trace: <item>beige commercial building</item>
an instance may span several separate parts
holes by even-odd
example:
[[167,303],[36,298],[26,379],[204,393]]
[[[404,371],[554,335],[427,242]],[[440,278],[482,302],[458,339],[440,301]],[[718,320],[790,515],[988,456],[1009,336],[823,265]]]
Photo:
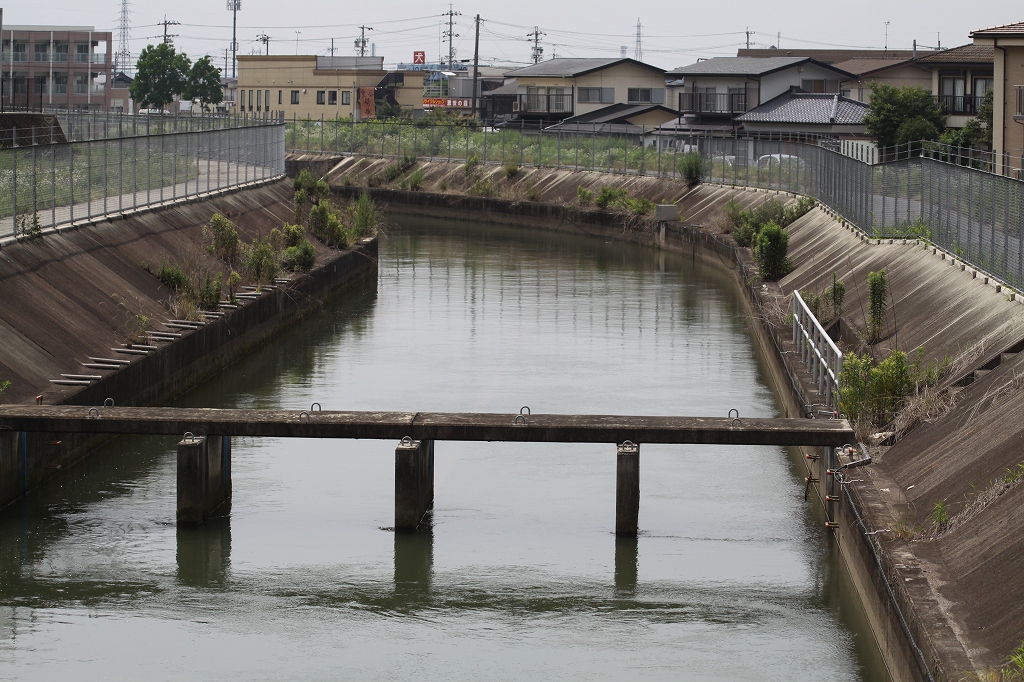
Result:
[[422,109],[423,74],[419,72],[388,72],[383,67],[383,57],[327,57],[312,55],[282,56],[251,56],[239,55],[238,59],[237,110],[242,115],[259,116],[283,114],[285,118],[364,118],[366,111],[360,112],[359,95],[377,89],[378,98],[383,95],[391,97],[405,110]]

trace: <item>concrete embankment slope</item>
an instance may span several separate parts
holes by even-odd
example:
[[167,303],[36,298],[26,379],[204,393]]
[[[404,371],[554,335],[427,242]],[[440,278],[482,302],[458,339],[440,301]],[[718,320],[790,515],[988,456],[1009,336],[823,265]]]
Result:
[[[188,273],[223,273],[230,268],[207,250],[202,228],[216,211],[230,218],[246,243],[293,219],[291,182],[283,181],[74,230],[46,234],[41,242],[23,241],[0,248],[0,378],[12,382],[3,395],[3,402],[31,402],[40,394],[45,404],[101,405],[107,397],[119,405],[161,405],[192,387],[354,281],[376,272],[376,239],[369,240],[348,251],[337,251],[316,243],[317,263],[310,273],[292,275],[288,282],[243,301],[239,307],[221,306],[220,317],[206,320],[197,330],[165,325],[176,316],[170,309],[172,294],[154,274],[163,262],[180,266]],[[98,441],[91,437],[30,433],[18,444],[0,443],[0,506],[8,503],[88,452]],[[129,326],[137,323],[139,314],[147,317],[147,329],[182,334],[177,340],[150,351],[124,348]],[[59,386],[50,382],[64,374],[101,376],[86,386]],[[91,357],[130,361],[116,371],[84,367]]]
[[[730,199],[748,207],[764,201],[767,194],[743,189],[702,186],[694,188],[666,179],[547,169],[523,169],[510,179],[500,167],[482,167],[467,176],[463,164],[419,162],[403,176],[371,191],[400,210],[455,219],[481,219],[660,245],[652,224],[580,204],[576,188],[618,187],[657,202],[675,202],[688,228],[670,230],[667,248],[704,244],[728,267],[738,268],[743,282],[753,285],[755,303],[804,404],[819,400],[793,350],[787,318],[793,290],[822,291],[834,274],[846,283],[846,300],[838,334],[843,351],[869,352],[878,360],[897,348],[914,355],[922,347],[926,360],[954,359],[955,373],[944,380],[960,400],[943,414],[931,414],[893,446],[873,447],[874,464],[856,469],[835,512],[833,532],[865,604],[876,637],[895,680],[960,680],[964,674],[997,666],[1024,637],[1024,537],[1021,532],[1024,484],[991,489],[992,479],[1024,460],[1024,353],[1024,304],[951,255],[919,242],[877,243],[848,228],[826,210],[816,209],[788,227],[794,271],[779,283],[762,284],[754,279],[749,250],[736,248],[718,225],[723,206]],[[887,327],[881,342],[866,343],[867,274],[886,269],[892,293]],[[327,176],[338,193],[355,193],[392,160],[346,158]],[[935,503],[945,500],[954,516],[966,505],[967,511],[942,534],[925,532]],[[810,459],[807,474],[823,501],[829,476],[820,459]],[[402,180],[415,168],[424,171],[420,191],[402,190]],[[977,379],[963,390],[953,386]]]

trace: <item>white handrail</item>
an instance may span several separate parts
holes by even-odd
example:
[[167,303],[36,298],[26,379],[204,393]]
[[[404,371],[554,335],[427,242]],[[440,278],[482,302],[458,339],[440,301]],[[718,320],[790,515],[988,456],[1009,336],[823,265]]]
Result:
[[831,411],[836,411],[838,403],[838,378],[842,367],[843,355],[805,303],[798,291],[793,291],[793,342],[800,352],[802,360],[810,371],[819,391],[825,398],[825,404]]

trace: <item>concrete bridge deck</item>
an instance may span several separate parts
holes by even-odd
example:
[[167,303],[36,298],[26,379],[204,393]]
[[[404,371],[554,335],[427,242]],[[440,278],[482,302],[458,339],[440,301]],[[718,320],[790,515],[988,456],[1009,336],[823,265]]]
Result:
[[181,408],[44,406],[0,406],[0,429],[22,432],[47,432],[154,435],[208,435],[399,440],[407,436],[415,440],[608,443],[742,445],[780,445],[839,446],[853,441],[853,432],[847,420],[835,420],[653,416],[399,412]]

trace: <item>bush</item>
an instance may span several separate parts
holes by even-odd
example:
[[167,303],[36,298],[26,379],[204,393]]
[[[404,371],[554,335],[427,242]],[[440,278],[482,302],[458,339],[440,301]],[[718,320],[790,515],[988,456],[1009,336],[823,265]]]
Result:
[[762,278],[768,280],[778,280],[791,270],[791,263],[787,256],[789,236],[785,230],[774,222],[770,222],[759,231],[754,243],[754,254]]
[[245,257],[245,267],[251,280],[259,287],[265,286],[277,276],[279,270],[279,266],[276,254],[269,240],[256,238],[246,250]]
[[877,271],[868,274],[868,327],[869,341],[877,341],[886,327],[885,320],[888,298],[887,274],[885,270]]
[[282,252],[280,263],[282,268],[289,271],[300,271],[307,272],[314,266],[316,259],[316,251],[314,245],[309,240],[302,238],[299,243],[288,247]]
[[302,224],[304,221],[304,217],[305,213],[304,209],[307,198],[307,193],[302,189],[296,190],[293,198],[294,208],[294,224]]
[[176,265],[169,265],[163,261],[157,275],[158,280],[174,292],[183,292],[188,290],[190,283],[189,278],[182,268]]
[[629,197],[627,190],[608,187],[602,187],[593,203],[600,208],[605,209]]
[[844,282],[838,279],[835,273],[833,273],[832,282],[824,291],[821,296],[822,310],[823,314],[828,316],[824,319],[833,319],[841,316],[846,292]]
[[465,162],[463,168],[466,179],[472,179],[476,174],[480,165],[480,159],[475,155],[471,155]]
[[297,246],[305,239],[305,230],[302,225],[285,224],[282,229],[283,237],[283,245],[285,248]]
[[506,162],[503,167],[506,179],[511,180],[517,176],[520,170],[518,164],[511,162]]
[[781,226],[786,227],[812,210],[817,204],[816,200],[810,197],[805,196],[798,199],[795,205],[785,209],[784,214],[784,220]]
[[345,229],[338,214],[334,211],[328,202],[323,202],[311,208],[309,220],[310,232],[322,242],[331,247],[346,246],[348,241],[345,233]]
[[578,186],[577,193],[578,202],[580,206],[588,206],[593,200],[593,192],[581,186]]
[[237,231],[232,222],[221,214],[214,214],[207,225],[203,229],[204,235],[209,242],[207,248],[209,252],[222,258],[229,264],[233,263],[237,255],[240,243]]
[[358,240],[374,232],[378,226],[380,220],[376,205],[367,193],[363,192],[358,199],[350,208],[352,231],[351,240],[345,245],[350,246]]
[[489,179],[483,179],[475,182],[470,189],[468,193],[484,197],[492,197],[494,193],[494,189],[493,185]]
[[375,187],[392,182],[411,168],[416,162],[416,157],[411,155],[406,155],[403,158],[388,165],[384,169],[373,174],[368,179],[368,183],[370,187]]
[[419,191],[422,187],[424,180],[425,172],[423,168],[419,168],[415,170],[408,176],[407,181],[408,188],[413,191]]
[[223,274],[219,273],[214,277],[207,271],[202,282],[197,288],[193,301],[198,308],[205,309],[216,309],[220,304],[222,290]]
[[852,422],[861,423],[869,416],[869,409],[868,400],[870,393],[871,365],[871,359],[869,354],[859,355],[854,352],[849,352],[844,357],[842,367],[838,378],[840,409]]
[[654,202],[642,197],[636,198],[627,198],[623,202],[625,209],[637,215],[645,215],[651,212],[655,206]]
[[234,301],[235,299],[235,292],[241,281],[241,276],[237,271],[232,270],[229,275],[227,281],[227,285],[229,296],[229,300]]
[[696,185],[702,182],[705,176],[705,167],[704,160],[700,153],[696,152],[689,152],[682,155],[678,160],[678,169],[680,174],[691,186]]
[[874,414],[874,424],[887,424],[902,406],[906,397],[912,394],[917,386],[906,358],[906,354],[897,349],[870,371],[870,399]]

